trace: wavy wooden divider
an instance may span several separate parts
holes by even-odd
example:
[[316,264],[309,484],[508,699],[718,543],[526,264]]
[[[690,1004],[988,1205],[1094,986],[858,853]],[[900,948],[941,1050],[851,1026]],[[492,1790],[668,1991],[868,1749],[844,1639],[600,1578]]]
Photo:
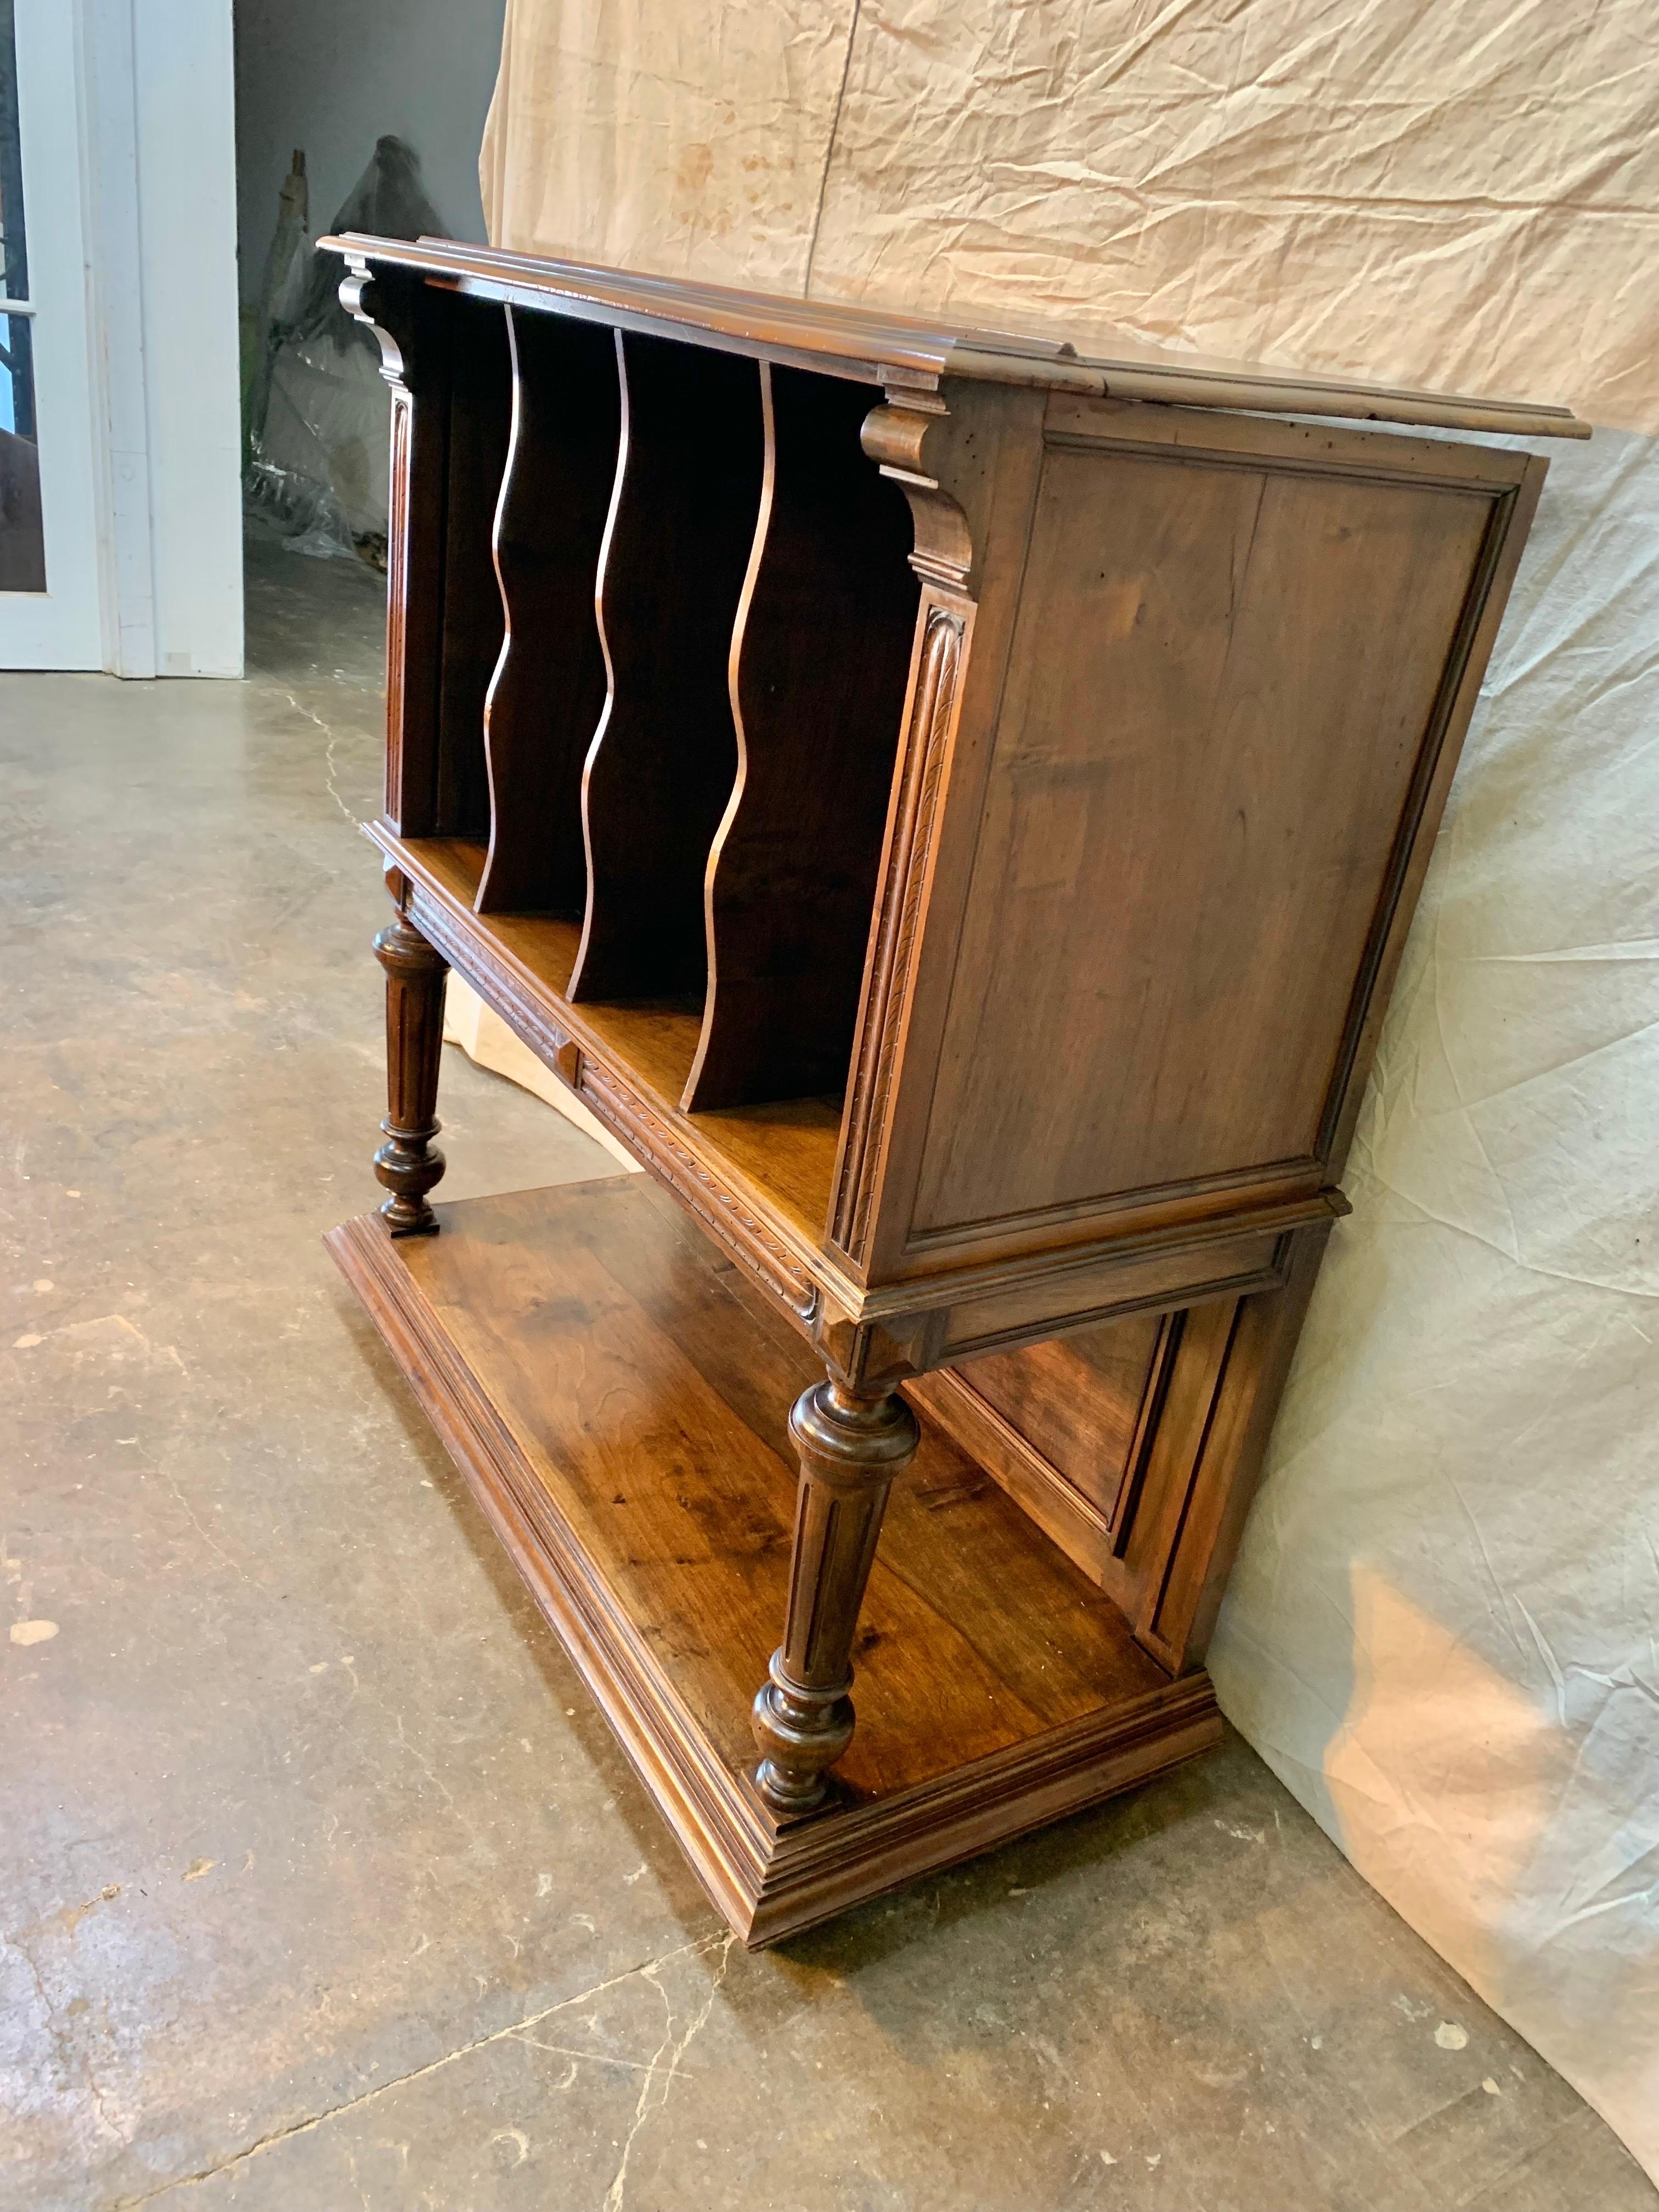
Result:
[[443,560],[444,583],[434,808],[428,834],[481,838],[488,832],[489,802],[483,739],[484,700],[502,641],[502,617],[490,552],[492,518],[509,446],[511,368],[504,309],[492,303],[468,301],[468,313],[447,318],[445,328],[452,353],[447,427]]
[[587,757],[581,793],[589,876],[582,939],[567,995],[574,1002],[702,993],[707,978],[702,887],[710,846],[735,780],[737,748],[727,686],[728,647],[753,539],[762,481],[763,441],[757,365],[754,362],[665,339],[617,333],[623,422],[616,486],[600,566],[598,612],[610,684],[605,713]]
[[861,452],[859,433],[873,397],[867,387],[788,368],[761,365],[766,467],[759,521],[731,650],[731,698],[738,740],[738,778],[709,856],[704,896],[709,981],[702,1036],[682,1103],[688,1111],[836,1091],[846,1084],[914,636],[920,586],[908,562],[913,526],[905,497]]
[[582,766],[604,708],[607,678],[595,611],[596,577],[617,466],[622,418],[614,341],[608,329],[507,307],[506,313],[513,368],[512,432],[495,520],[492,545],[506,630],[483,712],[490,802],[489,854],[476,899],[476,910],[581,914],[587,880],[580,808]]

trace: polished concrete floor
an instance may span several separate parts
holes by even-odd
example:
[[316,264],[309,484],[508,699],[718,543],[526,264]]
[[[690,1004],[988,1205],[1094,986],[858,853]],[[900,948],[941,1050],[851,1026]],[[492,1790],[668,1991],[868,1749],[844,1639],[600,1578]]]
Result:
[[[695,2212],[714,2206],[797,2212],[1651,2212],[1656,2195],[1598,2118],[1380,1903],[1242,1743],[1168,1782],[758,1958],[732,1948],[319,1244],[323,1230],[377,1196],[367,1168],[380,1103],[379,868],[354,824],[376,804],[379,586],[367,573],[270,551],[254,562],[250,682],[120,686],[102,678],[0,678],[5,796],[4,1451],[0,2006],[0,2205],[37,2212],[155,2205],[163,2212]],[[452,1195],[606,1173],[613,1164],[551,1111],[449,1053],[442,1099]]]

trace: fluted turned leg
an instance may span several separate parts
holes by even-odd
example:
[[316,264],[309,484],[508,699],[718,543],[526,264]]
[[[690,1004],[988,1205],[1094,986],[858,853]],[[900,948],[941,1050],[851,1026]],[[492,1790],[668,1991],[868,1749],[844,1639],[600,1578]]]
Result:
[[891,1483],[915,1455],[919,1436],[915,1415],[897,1395],[860,1398],[832,1379],[805,1390],[791,1411],[790,1427],[799,1455],[800,1472],[786,1632],[753,1708],[753,1727],[762,1757],[756,1780],[763,1797],[781,1814],[811,1811],[826,1796],[827,1771],[848,1747],[854,1729],[850,1653]]
[[380,1126],[386,1140],[374,1156],[376,1176],[391,1194],[380,1208],[394,1237],[434,1232],[439,1225],[426,1194],[445,1173],[445,1157],[431,1144],[441,1127],[434,1112],[442,1040],[443,1005],[447,964],[400,911],[376,937],[373,947],[386,973],[388,1111]]

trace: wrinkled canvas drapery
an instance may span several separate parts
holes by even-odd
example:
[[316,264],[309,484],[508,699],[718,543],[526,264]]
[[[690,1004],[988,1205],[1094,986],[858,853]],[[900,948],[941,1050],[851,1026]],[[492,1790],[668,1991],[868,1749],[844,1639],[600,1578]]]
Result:
[[1565,400],[1613,434],[1553,452],[1553,473],[1450,804],[1345,1182],[1356,1210],[1334,1239],[1211,1661],[1225,1709],[1367,1876],[1595,2105],[1659,2179],[1659,40],[1646,0],[1564,11],[1529,0],[1425,9],[1407,0],[509,0],[501,69],[480,167],[495,242],[761,287],[1012,319],[1030,313],[1234,357],[1498,396]]
[[508,0],[502,66],[480,165],[485,213],[495,243],[767,288],[1000,316],[1063,313],[1082,336],[1105,327],[1225,356],[1497,396],[1567,399],[1596,423],[1659,431],[1659,20],[1644,0],[1564,9],[1542,0],[1461,0],[1456,8],[1380,0]]

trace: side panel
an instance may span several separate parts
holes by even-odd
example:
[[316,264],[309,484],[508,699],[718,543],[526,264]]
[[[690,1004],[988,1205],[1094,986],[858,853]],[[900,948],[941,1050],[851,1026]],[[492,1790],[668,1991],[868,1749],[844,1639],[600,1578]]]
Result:
[[1109,1522],[1114,1514],[1170,1323],[1170,1316],[1137,1316],[1018,1352],[994,1353],[974,1361],[961,1372],[975,1391],[1034,1450],[1051,1462]]
[[1417,842],[1432,830],[1522,531],[1516,495],[1526,459],[1358,432],[1304,439],[1292,425],[1227,422],[1175,443],[1168,409],[1132,410],[1158,423],[1091,438],[1076,407],[1059,429],[1051,411],[1023,583],[911,1208],[906,1257],[1100,1234],[1128,1217],[1316,1190],[1336,1171],[1345,1103],[1415,894]]
[[979,1359],[906,1382],[906,1394],[963,1446],[1124,1612],[1143,1648],[1176,1675],[1200,1663],[1258,1480],[1286,1373],[1328,1232],[1316,1224],[1291,1238],[1284,1288],[1265,1294],[1216,1298],[1155,1322],[1132,1316],[1060,1341]]
[[377,337],[392,393],[387,601],[386,819],[402,836],[485,837],[489,827],[483,732],[483,700],[504,632],[490,535],[506,459],[511,402],[510,366],[503,308],[440,293],[393,270],[349,274],[341,297]]
[[1091,1577],[1133,1617],[1139,1599],[1119,1556],[1122,1537],[1133,1520],[1149,1446],[1181,1334],[1181,1315],[1136,1316],[1022,1350],[994,1353],[907,1382],[906,1394],[939,1423]]

